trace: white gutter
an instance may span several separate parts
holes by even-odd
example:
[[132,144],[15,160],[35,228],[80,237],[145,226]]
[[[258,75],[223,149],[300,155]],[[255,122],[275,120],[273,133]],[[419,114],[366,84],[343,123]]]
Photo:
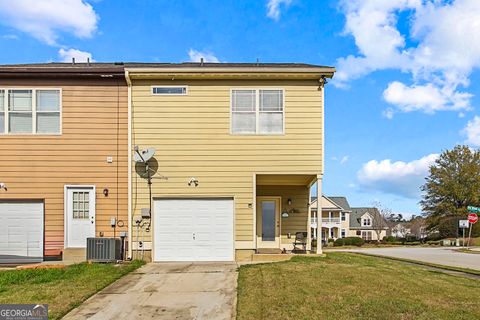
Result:
[[131,152],[132,148],[132,90],[132,83],[130,78],[129,71],[125,71],[125,76],[128,88],[128,150],[128,210],[128,247],[128,259],[130,260],[132,257],[132,156]]

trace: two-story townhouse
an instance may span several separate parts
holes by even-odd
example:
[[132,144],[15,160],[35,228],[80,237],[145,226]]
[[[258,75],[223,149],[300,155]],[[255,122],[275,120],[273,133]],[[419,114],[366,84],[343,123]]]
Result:
[[[350,231],[349,227],[350,223],[350,217],[351,209],[346,197],[336,196],[323,196],[321,204],[322,212],[321,221],[321,236],[325,244],[330,239],[335,240],[339,238],[343,238],[348,236]],[[317,199],[314,199],[311,204],[312,218],[312,231],[314,239],[317,239],[318,226],[319,224],[317,210]]]
[[0,263],[38,261],[58,257],[85,259],[86,238],[93,236],[117,237],[127,229],[127,89],[123,65],[104,63],[44,63],[46,64],[0,65],[0,186]]
[[[317,182],[317,196],[321,194],[324,150],[324,86],[326,79],[333,76],[334,68],[302,64],[224,63],[182,63],[178,64],[127,64],[125,69],[129,90],[129,105],[130,129],[129,150],[133,151],[129,170],[130,222],[130,255],[149,257],[154,261],[187,261],[249,259],[254,253],[264,250],[275,252],[292,249],[295,233],[306,233],[306,249],[311,250],[311,230],[310,187]],[[317,245],[316,252],[321,253],[321,245]]]

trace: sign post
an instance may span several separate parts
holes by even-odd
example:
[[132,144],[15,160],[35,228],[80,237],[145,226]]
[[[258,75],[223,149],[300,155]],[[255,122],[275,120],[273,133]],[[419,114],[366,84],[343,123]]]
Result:
[[[470,224],[469,236],[467,244],[467,250],[469,247],[471,237],[471,233],[473,225],[474,224],[478,221],[478,217],[477,214],[473,212],[468,215],[468,220]],[[468,207],[468,208],[470,212],[470,207]],[[477,207],[476,209],[478,209]]]
[[465,239],[465,229],[468,229],[469,227],[469,221],[467,220],[459,220],[459,228],[462,229],[463,238],[462,243],[462,247],[464,247],[466,246]]

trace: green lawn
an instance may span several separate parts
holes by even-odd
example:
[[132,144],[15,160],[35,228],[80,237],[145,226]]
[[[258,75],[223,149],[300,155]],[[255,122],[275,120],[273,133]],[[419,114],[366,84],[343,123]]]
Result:
[[276,263],[241,266],[239,271],[237,316],[239,320],[246,319],[390,319],[480,319],[480,281],[457,276],[453,276],[396,261],[347,253],[333,252],[324,257],[295,257],[290,261]]
[[54,319],[58,319],[92,295],[124,275],[134,270],[144,263],[140,261],[134,261],[131,263],[116,265],[112,264],[88,264],[84,263],[72,265],[62,269],[37,269],[15,270],[0,271],[0,304],[25,303],[45,303],[49,305],[49,318]]

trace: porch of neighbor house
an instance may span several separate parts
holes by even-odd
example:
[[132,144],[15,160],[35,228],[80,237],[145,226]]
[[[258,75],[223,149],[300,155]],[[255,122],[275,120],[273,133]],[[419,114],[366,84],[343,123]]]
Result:
[[322,181],[320,175],[280,174],[257,174],[256,179],[255,197],[256,197],[255,230],[256,254],[285,254],[300,253],[304,254],[315,253],[322,254],[321,243],[317,249],[317,241],[313,239],[311,225],[312,212],[310,207],[311,199],[311,187],[318,181],[317,193],[321,194],[321,185]]
[[[327,197],[322,195],[321,202],[321,207],[322,213],[321,218],[319,224],[318,217],[317,201],[316,199],[312,202],[311,207],[312,216],[311,221],[311,227],[312,239],[317,240],[319,232],[321,234],[322,244],[326,244],[330,239],[335,240],[342,237],[342,208],[341,208]],[[319,227],[320,226],[321,230],[319,231]]]

